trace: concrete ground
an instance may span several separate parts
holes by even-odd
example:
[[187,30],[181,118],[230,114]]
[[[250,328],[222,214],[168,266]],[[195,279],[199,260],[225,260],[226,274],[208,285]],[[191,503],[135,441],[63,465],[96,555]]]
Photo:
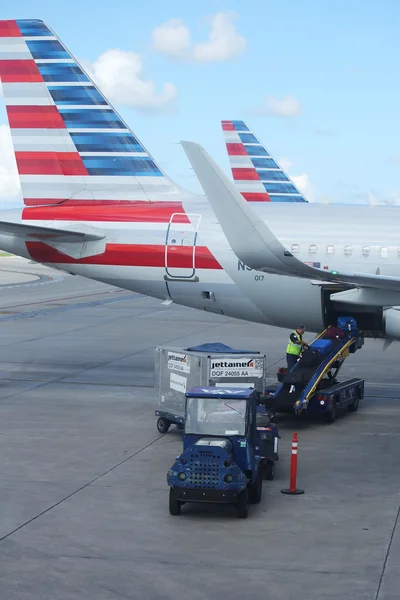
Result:
[[[252,507],[248,520],[238,520],[233,508],[185,505],[180,517],[169,516],[166,473],[180,450],[180,435],[174,430],[163,436],[157,432],[153,389],[153,349],[156,344],[171,343],[184,346],[213,340],[267,352],[272,380],[285,348],[288,332],[182,308],[67,275],[16,258],[2,258],[0,270],[0,600],[111,600],[115,599],[176,600],[250,599],[255,600],[397,600],[400,596],[400,529],[398,522],[400,499],[400,403],[398,387],[398,344],[382,353],[382,342],[371,341],[344,366],[348,375],[366,378],[366,398],[357,414],[345,414],[332,425],[282,418],[281,423],[281,457],[274,482],[265,482],[262,504]],[[283,496],[279,491],[288,484],[290,441],[295,428],[299,435],[299,485],[305,489],[304,497]]]

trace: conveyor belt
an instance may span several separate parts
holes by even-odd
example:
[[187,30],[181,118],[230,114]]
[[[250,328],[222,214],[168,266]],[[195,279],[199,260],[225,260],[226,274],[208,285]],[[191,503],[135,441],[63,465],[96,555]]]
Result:
[[[287,373],[282,383],[276,390],[274,394],[274,408],[278,411],[294,410],[298,414],[307,408],[310,400],[318,389],[323,389],[335,384],[338,373],[346,358],[362,346],[362,338],[359,332],[347,332],[345,338],[334,340],[332,350],[327,354],[321,358],[321,362],[317,365],[311,367],[302,365],[301,358],[296,364],[289,373]],[[327,330],[323,330],[315,340],[323,338]],[[314,347],[311,343],[310,348]],[[325,375],[329,378],[324,379]]]

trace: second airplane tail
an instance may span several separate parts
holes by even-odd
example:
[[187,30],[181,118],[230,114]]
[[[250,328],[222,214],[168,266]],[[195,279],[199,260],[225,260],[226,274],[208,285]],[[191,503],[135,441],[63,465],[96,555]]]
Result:
[[252,202],[308,202],[282,168],[261,143],[243,121],[225,121],[221,122],[234,181],[238,189],[246,200]]

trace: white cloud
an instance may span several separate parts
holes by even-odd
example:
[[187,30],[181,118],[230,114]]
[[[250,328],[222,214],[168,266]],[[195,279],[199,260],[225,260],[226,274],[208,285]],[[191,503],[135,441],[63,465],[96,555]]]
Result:
[[0,203],[15,203],[21,196],[21,190],[14,153],[9,127],[5,124],[0,124]]
[[282,169],[286,172],[295,164],[289,159],[287,158],[280,158],[278,162]]
[[166,81],[159,92],[154,81],[143,78],[143,64],[141,56],[133,52],[116,49],[108,49],[92,64],[86,61],[82,61],[84,67],[108,99],[114,103],[127,105],[137,109],[160,109],[170,104],[177,95],[177,88],[171,83]]
[[295,176],[290,176],[296,186],[304,195],[306,199],[310,202],[314,202],[315,198],[316,186],[311,183],[308,175],[306,174]]
[[298,117],[302,112],[302,106],[300,101],[292,95],[289,94],[281,98],[278,98],[274,96],[269,96],[265,99],[264,103],[255,110],[255,113],[261,116],[270,115],[285,118]]
[[247,43],[245,38],[238,33],[234,24],[236,17],[236,13],[229,13],[219,12],[210,19],[211,27],[210,35],[208,41],[195,44],[193,50],[194,59],[200,62],[223,61],[229,60],[240,54],[245,50]]
[[400,203],[400,194],[398,190],[392,190],[387,194],[386,194],[385,198],[378,203],[382,204],[393,205],[398,206]]
[[153,30],[152,35],[152,44],[155,51],[165,54],[170,57],[179,58],[185,55],[186,51],[190,48],[190,31],[182,19],[175,18],[168,21]]
[[283,170],[286,172],[295,185],[304,195],[306,199],[310,202],[314,202],[316,197],[316,186],[312,184],[309,178],[308,174],[294,175],[290,175],[289,171],[295,164],[290,159],[283,157],[278,161]]
[[175,59],[189,60],[201,63],[212,62],[221,62],[231,60],[243,52],[247,45],[246,39],[238,33],[235,24],[237,14],[233,12],[221,12],[209,17],[210,33],[207,41],[195,43],[191,43],[191,32],[182,19],[172,19],[153,30],[152,35],[153,49]]

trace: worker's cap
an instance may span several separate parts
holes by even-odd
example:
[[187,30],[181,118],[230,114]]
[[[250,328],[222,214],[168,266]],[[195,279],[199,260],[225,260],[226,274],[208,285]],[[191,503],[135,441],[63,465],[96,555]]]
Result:
[[305,325],[299,325],[298,329],[300,329],[305,330]]

